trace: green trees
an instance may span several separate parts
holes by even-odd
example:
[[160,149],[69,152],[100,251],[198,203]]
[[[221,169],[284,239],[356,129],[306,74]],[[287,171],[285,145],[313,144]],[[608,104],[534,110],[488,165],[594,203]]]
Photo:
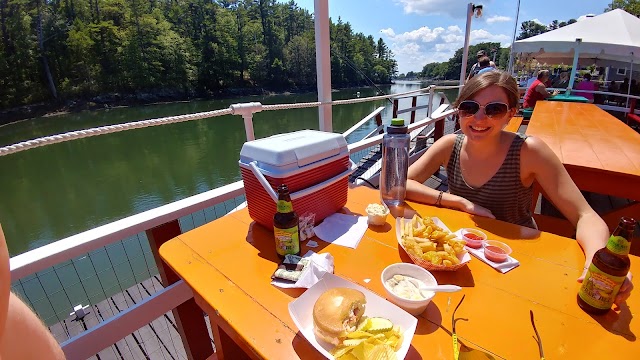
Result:
[[[448,61],[440,63],[429,63],[424,66],[420,74],[421,77],[429,79],[459,79],[462,64],[463,48],[459,48]],[[490,57],[495,60],[496,66],[504,68],[508,65],[508,49],[501,49],[500,43],[488,42],[469,46],[467,65],[467,72],[477,61],[475,54],[481,50],[485,50]],[[506,51],[506,61],[504,55]]]
[[[0,109],[43,101],[62,101],[108,93],[162,93],[185,96],[214,94],[228,88],[253,86],[278,90],[295,86],[313,86],[316,80],[314,26],[312,15],[292,1],[282,3],[270,0],[0,0]],[[353,31],[350,24],[339,19],[331,24],[332,80],[336,86],[367,84],[369,79],[376,82],[388,82],[397,71],[397,64],[385,42]]]
[[640,0],[613,0],[607,7],[604,11],[609,11],[615,9],[620,8],[631,14],[637,16],[635,17],[640,17]]

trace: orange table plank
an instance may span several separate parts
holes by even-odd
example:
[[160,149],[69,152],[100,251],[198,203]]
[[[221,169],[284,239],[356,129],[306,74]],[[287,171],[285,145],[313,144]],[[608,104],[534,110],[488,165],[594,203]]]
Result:
[[640,201],[640,135],[616,118],[592,104],[557,102],[540,102],[536,107],[526,133],[538,137],[545,141],[559,158],[580,189]]
[[[609,312],[606,316],[592,317],[580,310],[576,303],[577,281],[584,259],[580,249],[574,240],[464,213],[409,202],[406,212],[417,211],[424,216],[438,216],[453,230],[463,227],[475,226],[482,229],[492,238],[507,242],[514,250],[513,254],[522,264],[506,274],[501,274],[475,258],[460,271],[434,273],[439,282],[462,285],[464,291],[454,294],[438,293],[424,314],[418,316],[419,324],[408,359],[451,359],[451,312],[463,294],[468,295],[456,316],[469,319],[458,322],[457,329],[462,342],[470,348],[486,352],[497,358],[537,358],[537,349],[529,319],[529,309],[534,311],[547,358],[606,358],[614,348],[623,358],[636,352],[635,336],[640,330],[639,321],[633,319],[632,309],[640,308],[640,296],[636,290],[620,312]],[[268,284],[278,261],[274,248],[272,231],[254,223],[244,209],[181,235],[160,247],[161,256],[192,288],[199,304],[214,318],[219,317],[222,329],[230,333],[252,357],[272,359],[289,358],[317,358],[319,354],[301,337],[288,313],[287,304],[302,293],[301,289],[280,289]],[[335,273],[384,296],[385,292],[379,279],[381,271],[390,264],[409,260],[403,250],[398,248],[393,218],[389,217],[388,224],[369,228],[357,249],[330,245],[318,240],[317,252],[330,252],[335,260]],[[349,189],[349,200],[345,211],[362,214],[367,204],[379,198],[377,191],[362,187]],[[632,270],[640,273],[640,259],[632,256]]]

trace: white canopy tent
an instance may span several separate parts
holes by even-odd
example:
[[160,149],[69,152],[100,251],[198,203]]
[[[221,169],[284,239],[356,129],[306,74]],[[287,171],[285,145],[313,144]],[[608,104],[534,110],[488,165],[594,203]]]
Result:
[[631,68],[633,72],[633,63],[640,63],[640,19],[620,9],[616,9],[557,29],[532,37],[514,42],[512,52],[521,53],[534,58],[540,62],[559,64],[572,62],[573,66],[569,84],[569,88],[573,88],[578,59],[592,60],[596,63],[600,60],[613,60],[631,62]]

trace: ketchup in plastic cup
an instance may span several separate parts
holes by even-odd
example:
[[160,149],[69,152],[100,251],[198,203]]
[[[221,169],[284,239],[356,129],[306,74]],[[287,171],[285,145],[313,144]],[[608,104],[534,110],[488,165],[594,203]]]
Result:
[[506,261],[509,255],[512,251],[509,246],[501,242],[493,240],[488,240],[484,242],[484,254],[487,259],[493,262],[500,263]]
[[478,248],[482,247],[483,243],[487,238],[486,234],[476,229],[468,228],[464,228],[461,232],[463,240],[465,240],[467,246],[474,248]]

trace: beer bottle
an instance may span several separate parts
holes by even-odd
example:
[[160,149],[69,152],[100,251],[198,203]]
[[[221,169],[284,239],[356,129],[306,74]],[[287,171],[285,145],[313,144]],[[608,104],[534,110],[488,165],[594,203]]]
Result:
[[299,219],[293,208],[288,188],[284,183],[278,187],[278,195],[277,210],[273,221],[276,251],[279,257],[283,258],[288,254],[300,255],[299,228]]
[[628,256],[632,237],[636,223],[634,219],[627,217],[621,217],[619,224],[609,239],[605,247],[599,250],[595,253],[579,291],[577,298],[578,304],[585,312],[596,314],[603,314],[609,311],[618,292],[630,268],[630,261]]

